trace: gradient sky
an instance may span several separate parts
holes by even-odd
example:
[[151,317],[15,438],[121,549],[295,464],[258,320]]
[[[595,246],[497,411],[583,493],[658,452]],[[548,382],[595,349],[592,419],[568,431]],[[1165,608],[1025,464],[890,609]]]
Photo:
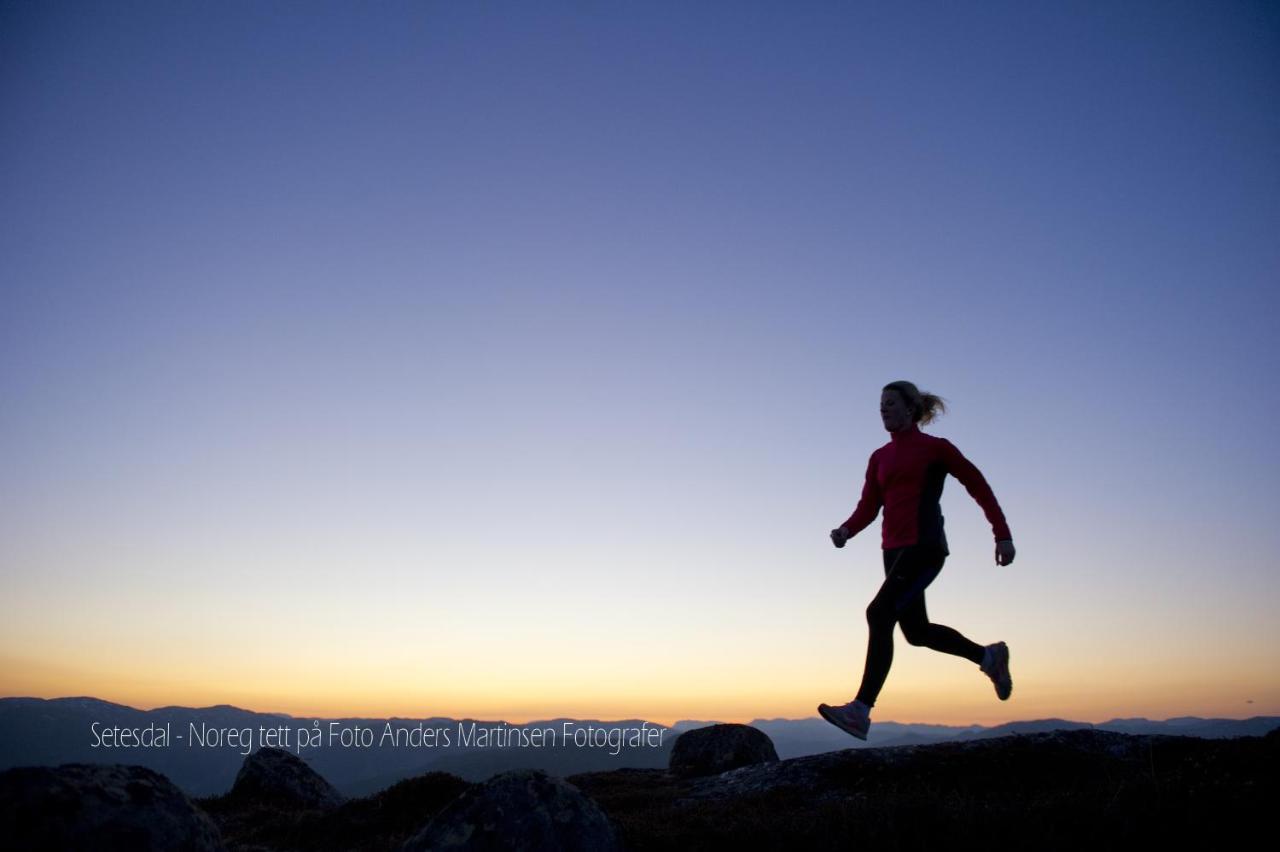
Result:
[[875,710],[878,720],[989,724],[1029,718],[1280,714],[1280,600],[1275,316],[1280,305],[1280,14],[1267,3],[113,3],[0,2],[0,695],[91,695],[140,707],[223,704],[309,715],[748,719],[814,716],[816,703],[852,700],[865,660],[865,609],[882,579],[879,521],[839,551],[827,536],[855,506],[869,454],[888,439],[877,417],[880,387],[905,377],[952,405],[929,431],[949,438],[983,471],[1004,508],[1019,552],[1013,566],[995,566],[990,525],[952,478],[942,501],[953,556],[926,595],[930,616],[981,643],[1008,641],[1016,690],[1004,703],[973,664],[895,640],[895,662]]

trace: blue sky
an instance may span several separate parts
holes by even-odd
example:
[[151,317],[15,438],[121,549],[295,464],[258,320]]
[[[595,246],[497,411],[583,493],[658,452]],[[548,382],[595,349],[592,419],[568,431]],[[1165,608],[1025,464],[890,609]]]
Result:
[[[930,431],[953,440],[992,482],[1020,549],[1014,566],[995,567],[986,520],[956,481],[943,497],[953,555],[929,595],[931,615],[981,642],[1008,640],[1028,697],[1001,707],[967,665],[920,649],[899,653],[879,705],[886,718],[991,721],[1016,717],[1280,713],[1272,441],[1280,200],[1280,16],[1266,3],[891,4],[8,3],[0,12],[0,466],[1,692],[96,695],[142,705],[231,701],[258,709],[727,718],[803,714],[856,688],[865,648],[864,608],[879,584],[879,522],[840,552],[825,537],[854,507],[868,454],[887,439],[876,414],[881,385],[905,377],[953,406]],[[1078,675],[1102,659],[1104,672],[1082,698]],[[274,649],[306,640],[306,660]]]

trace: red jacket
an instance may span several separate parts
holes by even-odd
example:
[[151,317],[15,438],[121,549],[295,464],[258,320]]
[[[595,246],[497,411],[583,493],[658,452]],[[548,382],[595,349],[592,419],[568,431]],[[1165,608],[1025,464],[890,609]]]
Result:
[[914,424],[900,433],[892,433],[890,442],[872,452],[861,497],[853,513],[843,524],[851,538],[874,521],[883,505],[882,548],[887,549],[916,544],[936,543],[949,555],[939,503],[946,475],[950,473],[958,479],[982,508],[993,529],[996,541],[1012,539],[1006,520],[990,487],[978,469],[948,440],[924,433]]

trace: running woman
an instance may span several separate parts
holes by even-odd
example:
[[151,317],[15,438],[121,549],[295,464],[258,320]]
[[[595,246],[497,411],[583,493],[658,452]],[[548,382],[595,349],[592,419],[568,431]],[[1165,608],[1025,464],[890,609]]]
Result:
[[859,739],[867,740],[870,712],[889,672],[893,655],[894,624],[900,624],[907,642],[968,659],[992,680],[999,700],[1007,700],[1012,692],[1008,648],[1004,641],[981,647],[950,627],[928,621],[923,590],[936,578],[949,554],[939,502],[947,473],[954,475],[981,506],[994,531],[996,564],[1009,565],[1016,556],[1011,534],[995,496],[981,473],[950,441],[921,432],[917,425],[928,424],[947,409],[942,399],[931,393],[921,393],[911,381],[895,381],[883,387],[880,405],[882,421],[892,440],[871,454],[861,497],[852,515],[829,535],[838,549],[874,521],[883,505],[882,543],[885,580],[866,612],[870,631],[863,680],[854,701],[839,706],[819,705],[818,712],[828,721]]

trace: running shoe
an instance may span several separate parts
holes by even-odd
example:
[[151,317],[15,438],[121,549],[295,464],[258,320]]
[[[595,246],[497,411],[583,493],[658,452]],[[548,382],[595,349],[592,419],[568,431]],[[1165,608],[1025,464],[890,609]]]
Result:
[[998,642],[986,647],[986,655],[980,669],[993,681],[997,695],[1000,700],[1007,700],[1011,694],[1012,682],[1009,670],[1009,651],[1005,642]]
[[834,707],[823,703],[818,705],[818,710],[822,717],[835,726],[857,738],[866,740],[870,723],[869,713],[863,712],[856,705],[856,699],[846,704]]

